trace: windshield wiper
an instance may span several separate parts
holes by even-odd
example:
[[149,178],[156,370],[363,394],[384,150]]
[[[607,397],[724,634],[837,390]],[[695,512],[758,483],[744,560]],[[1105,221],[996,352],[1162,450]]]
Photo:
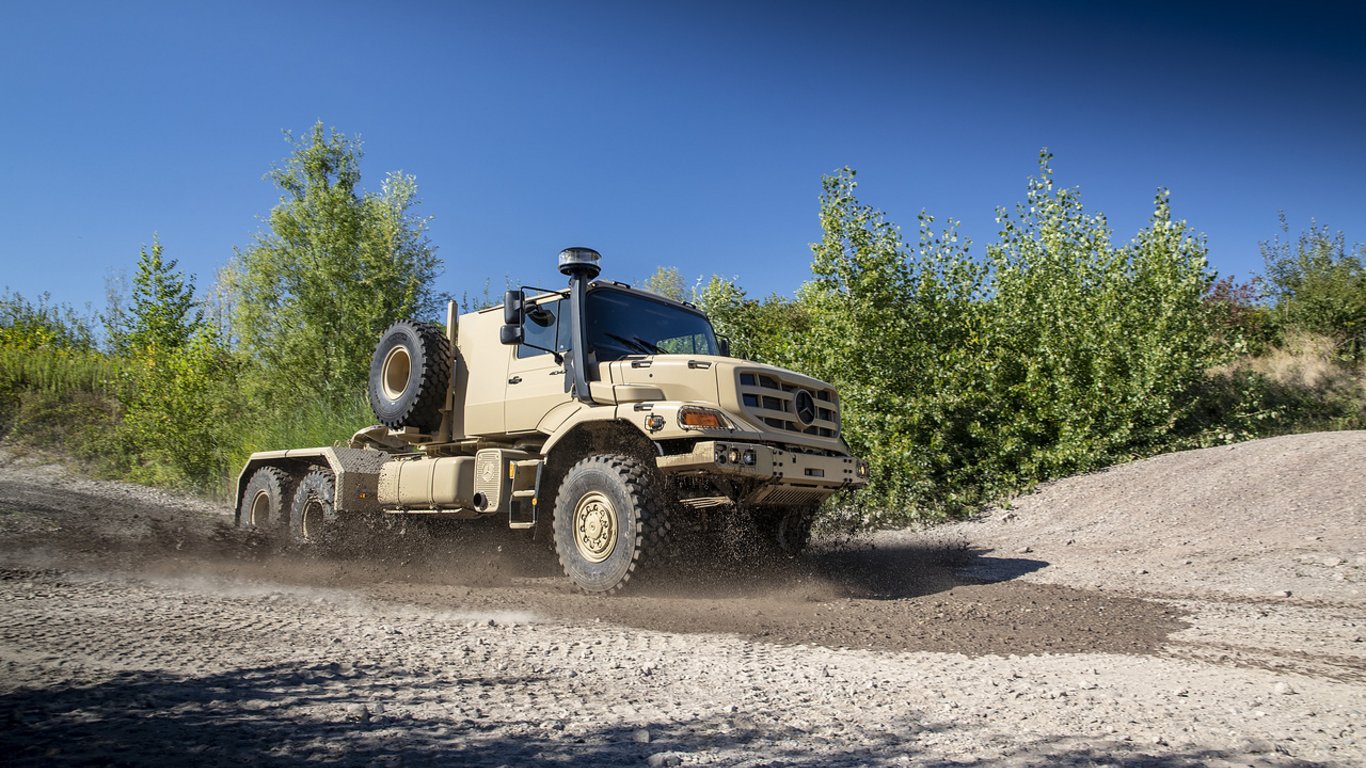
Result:
[[633,336],[632,340],[642,347],[646,348],[651,354],[660,354],[662,350],[657,345],[638,336]]
[[627,338],[610,332],[605,334],[607,337],[626,345],[632,349],[647,354],[659,354],[658,347],[639,337]]

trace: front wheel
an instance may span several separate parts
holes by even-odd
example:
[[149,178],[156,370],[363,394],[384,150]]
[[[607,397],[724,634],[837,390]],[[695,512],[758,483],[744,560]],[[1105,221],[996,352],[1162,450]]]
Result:
[[633,457],[617,454],[605,454],[585,458],[570,468],[559,489],[554,513],[553,526],[556,550],[566,575],[585,592],[605,594],[620,591],[644,565],[663,556],[667,527],[663,513],[662,482],[654,468]]

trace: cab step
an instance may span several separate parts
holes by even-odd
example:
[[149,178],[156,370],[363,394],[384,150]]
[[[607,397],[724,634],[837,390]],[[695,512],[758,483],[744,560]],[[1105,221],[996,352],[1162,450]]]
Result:
[[511,492],[509,496],[509,529],[529,529],[534,527],[537,521],[539,494],[544,465],[544,461],[539,459],[530,459],[511,462]]

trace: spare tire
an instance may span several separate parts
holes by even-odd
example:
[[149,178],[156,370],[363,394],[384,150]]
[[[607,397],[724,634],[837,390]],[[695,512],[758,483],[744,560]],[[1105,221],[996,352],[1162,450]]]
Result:
[[441,410],[449,385],[453,358],[450,342],[437,326],[406,320],[397,322],[384,332],[372,359],[369,377],[369,400],[374,414],[381,423],[390,428],[413,427],[425,432],[435,432],[441,423]]

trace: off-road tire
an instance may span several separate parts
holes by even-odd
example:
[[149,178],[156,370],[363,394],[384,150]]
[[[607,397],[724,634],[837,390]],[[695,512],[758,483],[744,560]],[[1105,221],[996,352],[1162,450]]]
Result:
[[335,505],[335,479],[330,471],[316,470],[304,476],[299,483],[290,506],[289,523],[290,538],[294,545],[312,547],[324,546],[330,543],[338,528],[338,517]]
[[769,543],[776,549],[776,553],[793,559],[803,553],[809,544],[811,538],[813,525],[818,509],[814,507],[793,507],[767,510],[758,518],[761,532]]
[[425,432],[434,432],[440,425],[442,408],[450,381],[453,356],[450,342],[438,327],[430,324],[404,320],[394,324],[383,334],[373,356],[369,376],[369,402],[379,422],[390,428],[413,427]]
[[237,527],[244,530],[255,531],[271,538],[279,536],[287,527],[294,483],[294,478],[280,468],[267,466],[259,468],[253,473],[244,489],[236,515]]
[[555,547],[565,574],[586,593],[605,594],[619,592],[647,566],[658,562],[666,552],[669,528],[665,514],[664,484],[656,469],[634,457],[618,454],[601,454],[583,459],[570,468],[559,487],[553,520]]

